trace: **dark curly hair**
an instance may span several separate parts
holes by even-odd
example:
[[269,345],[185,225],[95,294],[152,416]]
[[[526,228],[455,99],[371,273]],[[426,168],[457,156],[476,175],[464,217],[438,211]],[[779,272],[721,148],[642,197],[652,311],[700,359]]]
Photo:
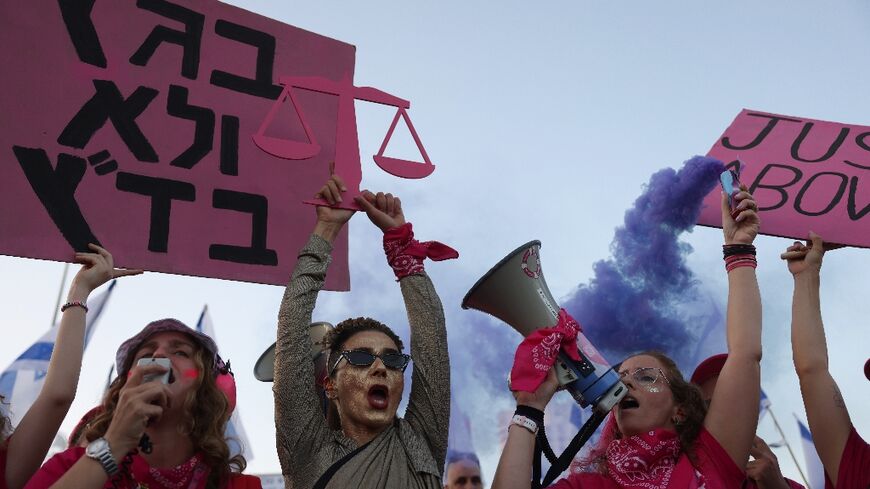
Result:
[[388,326],[376,320],[366,317],[348,318],[337,324],[324,338],[324,346],[329,349],[329,354],[327,362],[327,367],[330,377],[334,376],[334,372],[330,370],[339,357],[340,353],[348,339],[357,333],[365,331],[377,331],[385,334],[395,343],[400,352],[403,350],[403,341]]

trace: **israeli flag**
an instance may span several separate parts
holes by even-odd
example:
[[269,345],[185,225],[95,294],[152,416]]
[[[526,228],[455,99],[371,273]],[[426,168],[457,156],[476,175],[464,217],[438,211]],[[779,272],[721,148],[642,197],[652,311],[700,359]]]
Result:
[[[231,457],[241,453],[247,461],[253,460],[253,453],[240,417],[240,408],[238,402],[225,430],[225,435],[230,451]],[[196,330],[210,336],[217,343],[212,321],[206,304],[203,309],[196,325]],[[224,358],[225,362],[228,359]]]
[[[58,324],[54,324],[47,332],[16,359],[0,376],[0,392],[8,406],[3,406],[8,409],[7,414],[11,420],[13,425],[17,425],[36,399],[40,392],[44,383],[57,334]],[[86,317],[84,344],[86,348],[96,328],[97,322],[108,301],[117,281],[113,280],[109,285],[108,289],[88,301],[89,312]]]
[[799,428],[806,465],[806,473],[807,481],[809,485],[809,489],[821,489],[825,487],[825,474],[823,466],[818,455],[810,432],[804,424],[795,416]]
[[762,419],[769,409],[771,404],[769,399],[762,388],[760,392],[759,413],[759,421]]

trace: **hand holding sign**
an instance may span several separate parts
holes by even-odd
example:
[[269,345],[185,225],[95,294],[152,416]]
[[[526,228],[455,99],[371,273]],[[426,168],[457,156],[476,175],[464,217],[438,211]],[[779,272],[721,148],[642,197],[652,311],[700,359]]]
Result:
[[365,189],[361,195],[355,198],[356,203],[365,211],[372,223],[385,232],[389,229],[401,226],[406,223],[399,197],[394,197],[391,193],[384,194],[382,191],[375,194]]
[[316,206],[317,222],[313,233],[318,235],[330,242],[332,242],[344,226],[356,212],[339,206],[344,199],[341,194],[346,194],[348,189],[340,176],[333,174],[314,197],[325,204]]
[[786,260],[788,264],[789,271],[795,276],[808,271],[819,273],[821,268],[824,255],[826,251],[844,247],[844,245],[832,243],[825,243],[821,236],[811,231],[805,245],[797,240],[781,254],[781,259]]

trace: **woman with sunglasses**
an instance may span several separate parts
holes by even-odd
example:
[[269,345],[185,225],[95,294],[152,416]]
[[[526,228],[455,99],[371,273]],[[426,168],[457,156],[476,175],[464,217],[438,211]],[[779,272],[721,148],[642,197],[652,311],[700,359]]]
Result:
[[[761,328],[761,302],[755,274],[754,240],[759,226],[756,204],[744,187],[735,197],[735,209],[731,211],[727,196],[723,194],[722,219],[725,241],[724,252],[729,285],[727,321],[728,358],[724,365],[708,412],[697,387],[686,382],[673,361],[662,353],[648,351],[630,357],[623,361],[618,370],[629,391],[607,418],[598,444],[587,458],[567,476],[551,486],[557,488],[628,488],[713,489],[740,488],[745,478],[744,470],[757,426],[760,389]],[[495,475],[493,489],[529,488],[536,432],[543,420],[543,410],[559,386],[553,369],[533,392],[515,392],[518,408],[510,426],[508,438]]]
[[[449,408],[449,362],[442,304],[422,266],[423,258],[444,259],[458,256],[454,250],[435,242],[420,243],[413,239],[410,222],[406,224],[400,200],[389,194],[365,192],[354,201],[383,232],[387,259],[396,274],[405,301],[411,333],[411,353],[414,359],[413,382],[405,418],[397,418],[397,409],[404,387],[403,373],[411,357],[402,353],[403,343],[388,326],[369,318],[349,319],[338,324],[329,336],[328,378],[325,383],[331,413],[324,419],[316,393],[309,387],[314,374],[309,354],[311,346],[308,330],[317,295],[324,282],[333,241],[355,211],[324,206],[316,207],[317,220],[311,237],[300,253],[280,308],[274,372],[276,434],[279,457],[286,483],[296,489],[357,487],[364,488],[440,488],[447,443]],[[333,175],[316,196],[334,205],[340,202],[346,189],[338,176]]]

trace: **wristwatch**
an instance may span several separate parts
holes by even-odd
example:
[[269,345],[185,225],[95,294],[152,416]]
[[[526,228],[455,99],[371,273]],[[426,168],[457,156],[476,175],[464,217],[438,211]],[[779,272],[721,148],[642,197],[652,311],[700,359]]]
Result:
[[511,425],[516,425],[524,428],[529,431],[534,435],[536,435],[539,428],[537,422],[525,416],[515,414],[511,420]]
[[108,441],[105,438],[101,437],[86,445],[85,455],[99,462],[107,474],[111,477],[115,475],[119,472],[118,466],[112,454]]

